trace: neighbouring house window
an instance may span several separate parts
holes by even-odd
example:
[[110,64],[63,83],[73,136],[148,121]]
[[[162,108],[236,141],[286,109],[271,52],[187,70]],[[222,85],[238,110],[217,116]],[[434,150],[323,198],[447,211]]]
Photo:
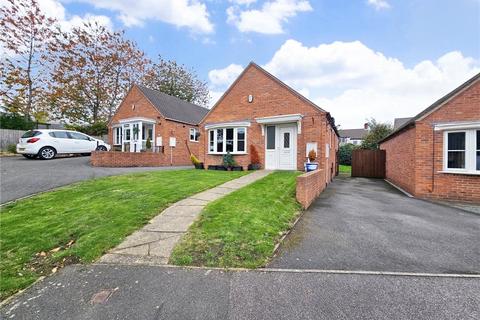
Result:
[[208,137],[209,153],[219,154],[223,154],[229,152],[233,154],[238,153],[245,153],[246,147],[246,128],[223,128],[213,129],[209,130]]
[[476,130],[476,170],[479,171],[480,171],[480,130]]
[[275,130],[275,126],[267,126],[267,144],[266,149],[270,150],[274,150],[275,148],[275,134],[276,136]]
[[121,145],[122,141],[122,128],[120,127],[115,127],[114,130],[114,145]]
[[445,148],[444,155],[444,170],[447,171],[465,173],[479,173],[480,169],[480,130],[474,129],[475,130],[446,131],[444,134],[445,143],[444,144]]
[[447,168],[455,168],[453,169],[465,168],[465,148],[466,132],[453,132],[446,135],[448,135],[447,139],[448,143],[447,142],[448,150],[448,157]]
[[190,128],[190,141],[193,141],[198,142],[199,140],[199,131],[195,128]]

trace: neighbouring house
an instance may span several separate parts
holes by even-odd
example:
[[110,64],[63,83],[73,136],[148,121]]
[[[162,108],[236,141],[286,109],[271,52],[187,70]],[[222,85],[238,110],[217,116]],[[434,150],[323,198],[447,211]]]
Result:
[[356,129],[342,129],[338,130],[338,131],[340,138],[340,145],[351,144],[357,145],[361,145],[364,139],[364,138],[368,133],[369,132],[368,127],[368,123],[364,123],[364,128]]
[[480,203],[480,73],[479,73],[411,119],[406,122],[381,142],[380,149],[386,150],[386,176],[387,180],[417,197],[474,202]]
[[412,119],[412,117],[408,117],[404,118],[396,118],[394,119],[394,123],[393,130],[396,130]]
[[[119,106],[109,124],[109,142],[115,151],[123,151],[97,155],[92,164],[110,166],[175,165],[191,165],[190,153],[199,154],[199,134],[198,123],[208,113],[207,109],[161,92],[139,85],[133,85]],[[151,141],[151,152],[140,155],[129,155],[126,153],[136,153],[147,150],[147,140]],[[103,163],[99,160],[103,156]]]
[[297,92],[256,64],[251,62],[222,96],[200,123],[200,159],[206,166],[222,164],[222,156],[228,153],[232,154],[236,163],[246,169],[251,162],[251,145],[255,148],[259,156],[261,166],[266,169],[279,170],[304,170],[304,163],[310,150],[314,150],[317,154],[319,168],[325,171],[325,181],[329,183],[337,171],[338,133],[333,120],[330,114]]

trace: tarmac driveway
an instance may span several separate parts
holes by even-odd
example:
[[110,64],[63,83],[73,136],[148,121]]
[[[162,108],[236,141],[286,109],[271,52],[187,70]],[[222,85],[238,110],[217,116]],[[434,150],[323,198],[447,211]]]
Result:
[[92,167],[90,164],[90,157],[80,157],[58,158],[46,161],[42,160],[33,160],[18,156],[13,157],[4,157],[0,158],[1,177],[0,184],[0,204],[23,197],[73,183],[78,181],[100,177],[145,171],[177,169],[189,167],[179,167],[127,168],[114,168]]
[[304,214],[302,218],[280,248],[279,253],[268,266],[272,268],[372,271],[415,272],[436,273],[480,273],[480,215],[445,206],[407,197],[382,180],[359,178],[343,178],[339,177],[329,186]]

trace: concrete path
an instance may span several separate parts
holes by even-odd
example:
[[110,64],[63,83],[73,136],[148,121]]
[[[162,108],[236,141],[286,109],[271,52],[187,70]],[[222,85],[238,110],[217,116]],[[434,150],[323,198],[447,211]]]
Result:
[[175,245],[187,231],[189,227],[198,217],[203,208],[210,202],[218,199],[264,177],[271,173],[271,171],[261,170],[228,182],[216,187],[189,197],[178,202],[165,210],[160,214],[152,219],[149,223],[140,230],[127,237],[125,241],[105,255],[98,261],[102,263],[162,265],[167,264],[171,253]]
[[193,166],[175,167],[148,167],[116,168],[96,167],[90,166],[90,156],[86,157],[70,157],[56,158],[48,161],[27,159],[22,156],[16,156],[12,157],[0,157],[0,167],[1,171],[0,178],[0,203],[4,203],[34,194],[46,191],[83,180],[92,179],[100,177],[140,172],[166,170],[191,169]]

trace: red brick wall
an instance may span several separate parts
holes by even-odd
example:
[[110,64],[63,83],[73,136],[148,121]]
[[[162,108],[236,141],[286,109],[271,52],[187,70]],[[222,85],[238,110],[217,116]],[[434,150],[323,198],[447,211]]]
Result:
[[[92,152],[91,161],[91,165],[99,167],[147,167],[170,166],[170,157],[166,154],[150,152],[120,152],[110,151],[108,152]],[[186,163],[183,165],[191,165],[191,163]]]
[[[434,131],[434,124],[439,123],[466,121],[480,121],[480,82],[477,82],[446,103],[441,107],[416,123],[415,130],[410,130],[395,137],[382,144],[381,148],[387,150],[387,179],[400,186],[409,179],[403,177],[404,174],[410,174],[411,170],[401,163],[414,163],[413,190],[411,186],[405,189],[418,197],[475,202],[480,202],[480,176],[459,174],[442,173],[443,167],[443,131]],[[414,144],[414,154],[406,156],[397,148]]]
[[[165,147],[164,152],[170,157],[169,137],[176,137],[176,147],[172,149],[173,157],[173,165],[184,165],[191,164],[189,150],[198,157],[199,151],[199,142],[189,142],[189,128],[197,128],[199,126],[181,123],[165,119],[152,104],[148,101],[140,90],[134,86],[129,92],[120,105],[118,109],[113,117],[109,126],[109,142],[113,147],[113,126],[119,123],[119,120],[135,117],[142,117],[152,119],[156,119],[155,130],[155,136],[152,142],[154,144],[157,137],[161,136]],[[134,103],[136,109],[131,109]]]
[[[306,159],[306,142],[318,142],[318,162],[326,175],[330,164],[325,159],[325,145],[327,141],[327,133],[330,129],[327,124],[327,114],[311,105],[271,78],[254,66],[250,65],[242,77],[231,89],[223,99],[209,114],[200,125],[201,131],[200,160],[204,162],[206,166],[222,164],[222,155],[208,155],[208,132],[205,128],[205,124],[239,121],[250,121],[251,126],[247,128],[247,152],[249,153],[250,145],[254,145],[258,152],[263,167],[265,163],[265,136],[262,136],[261,125],[255,122],[254,118],[292,114],[302,114],[302,133],[297,135],[297,170],[303,170],[303,165]],[[245,168],[250,164],[250,154],[244,155],[235,155],[234,158],[237,163]],[[248,104],[248,97],[251,93],[254,97],[253,102]],[[334,161],[335,151],[331,151],[331,157],[330,161]],[[338,139],[332,139],[338,145]],[[336,145],[331,147],[335,149]]]
[[301,204],[304,209],[307,209],[318,195],[324,190],[326,186],[325,173],[323,170],[316,170],[304,174],[297,177],[296,193],[296,197],[297,201]]
[[382,144],[380,148],[381,149],[386,151],[386,179],[403,189],[412,194],[415,194],[415,168],[414,164],[415,154],[415,128],[410,128],[403,133],[398,135]]

